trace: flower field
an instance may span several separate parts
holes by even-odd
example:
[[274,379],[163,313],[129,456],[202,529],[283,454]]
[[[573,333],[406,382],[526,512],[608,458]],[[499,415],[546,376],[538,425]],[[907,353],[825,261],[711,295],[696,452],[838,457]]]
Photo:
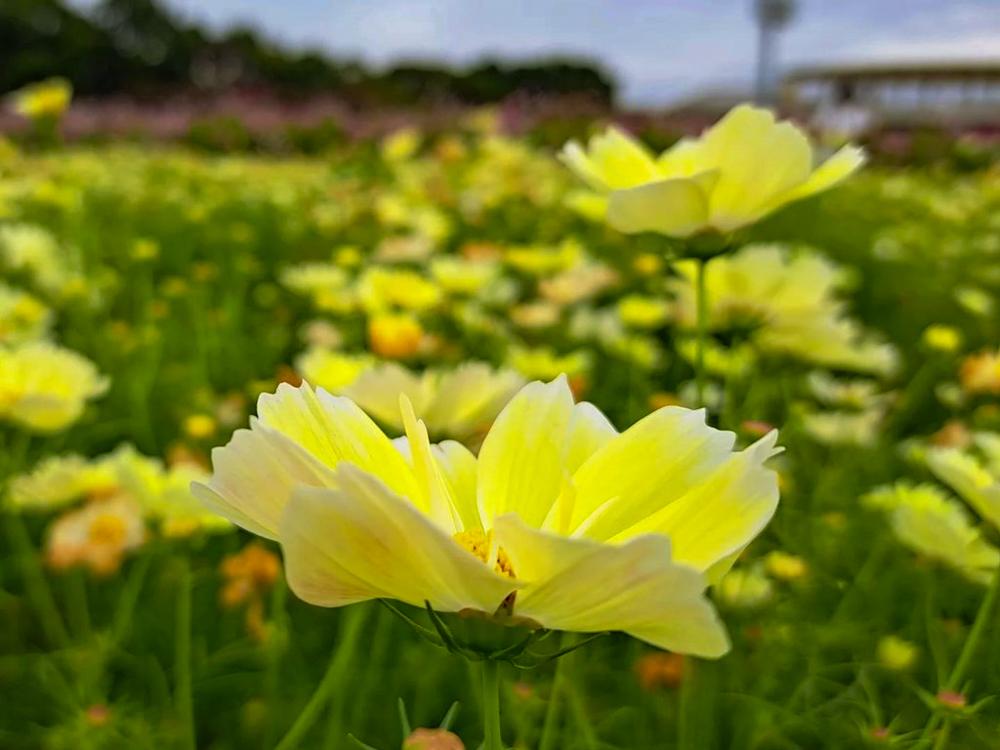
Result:
[[[804,138],[743,107],[707,134],[657,157],[615,129],[558,153],[502,133],[489,114],[476,114],[445,132],[399,131],[379,142],[357,142],[322,157],[230,156],[122,145],[0,150],[0,748],[252,750],[371,748],[790,750],[794,748],[1000,748],[1000,173],[865,167],[856,148],[801,157],[819,168],[785,184],[782,161]],[[725,149],[761,150],[758,162]]]

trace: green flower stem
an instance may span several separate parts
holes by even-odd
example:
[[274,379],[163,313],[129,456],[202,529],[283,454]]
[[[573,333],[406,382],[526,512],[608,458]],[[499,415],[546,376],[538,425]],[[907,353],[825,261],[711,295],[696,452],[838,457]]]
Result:
[[264,689],[268,708],[266,729],[263,733],[264,748],[268,750],[273,747],[276,736],[275,716],[280,694],[281,662],[287,640],[287,619],[285,607],[287,590],[287,585],[283,576],[279,576],[272,590],[270,606],[271,631],[263,645],[265,662]]
[[[319,718],[329,702],[334,690],[344,682],[344,677],[350,664],[350,660],[355,651],[369,608],[356,605],[344,612],[342,628],[325,674],[311,697],[289,730],[275,748],[275,750],[291,750],[297,747]],[[340,729],[334,729],[331,724],[328,736],[336,734],[338,743],[343,741],[343,735]],[[334,708],[340,718],[341,706],[337,704]]]
[[940,732],[934,745],[932,750],[946,750],[950,738],[952,725],[950,721],[946,721],[943,728]]
[[178,557],[180,572],[176,606],[175,655],[174,673],[175,679],[175,706],[183,731],[182,746],[187,750],[195,750],[196,746],[192,692],[191,668],[192,604],[192,576],[188,557]]
[[118,599],[118,603],[111,623],[109,648],[113,649],[121,645],[128,636],[130,632],[139,597],[143,588],[154,554],[149,544],[140,549],[138,557],[133,563],[130,571]]
[[40,558],[32,543],[29,533],[18,511],[7,515],[4,524],[11,547],[22,571],[28,596],[40,620],[43,632],[50,645],[58,649],[68,648],[70,644],[70,636],[61,616],[41,565]]
[[[991,619],[1000,595],[1000,566],[994,572],[989,587],[956,663],[944,687],[948,691],[956,692],[960,690],[987,626]],[[934,712],[930,718],[922,733],[918,746],[922,747],[931,737],[943,719],[942,712]],[[947,736],[951,729],[947,723],[941,734]]]
[[[591,724],[581,697],[573,681],[569,676],[573,655],[561,656],[557,661],[551,693],[546,709],[541,736],[538,746],[539,750],[556,750],[564,696],[567,705],[572,713],[572,718],[583,738],[584,748],[595,748],[598,744],[598,739]],[[570,648],[578,642],[578,636],[572,633],[564,633],[561,644],[562,648]]]
[[503,750],[503,745],[501,737],[499,691],[499,662],[487,659],[482,662],[484,727],[485,735],[484,750]]
[[91,622],[87,591],[87,583],[84,570],[77,568],[69,572],[67,582],[68,619],[73,630],[78,639],[87,640],[91,634]]
[[706,271],[707,261],[699,256],[696,260],[696,342],[695,365],[695,381],[698,404],[699,408],[705,405],[705,392],[704,353],[706,341],[707,316]]
[[556,739],[561,711],[561,696],[565,680],[565,659],[558,659],[556,665],[550,697],[546,709],[541,737],[539,744],[539,750],[554,750],[556,746]]
[[715,728],[717,723],[718,667],[714,662],[698,659],[689,656],[684,659],[684,670],[679,699],[678,730],[677,750],[702,750],[715,746]]
[[974,621],[972,628],[946,685],[946,690],[953,691],[958,691],[961,687],[969,667],[974,657],[987,625],[991,619],[1000,593],[1000,566],[994,572],[986,595]]

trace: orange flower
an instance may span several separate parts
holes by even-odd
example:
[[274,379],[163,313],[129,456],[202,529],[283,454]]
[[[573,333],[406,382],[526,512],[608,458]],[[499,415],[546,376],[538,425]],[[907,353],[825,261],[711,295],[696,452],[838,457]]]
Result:
[[965,358],[960,367],[959,376],[963,389],[968,393],[973,394],[986,393],[1000,396],[1000,350],[995,351],[985,350]]
[[369,348],[376,354],[382,357],[395,359],[411,357],[418,352],[422,341],[424,332],[419,322],[415,319],[406,315],[384,314],[370,318],[368,325]]
[[679,654],[667,652],[651,652],[640,658],[635,667],[639,681],[645,691],[651,691],[659,687],[678,688],[684,679],[685,670],[683,657]]
[[125,553],[141,546],[146,538],[146,529],[140,508],[130,499],[123,495],[94,499],[79,509],[68,512],[56,520],[48,530],[45,554],[48,565],[57,570],[64,570],[79,564],[89,567],[97,575],[107,576],[117,571]]

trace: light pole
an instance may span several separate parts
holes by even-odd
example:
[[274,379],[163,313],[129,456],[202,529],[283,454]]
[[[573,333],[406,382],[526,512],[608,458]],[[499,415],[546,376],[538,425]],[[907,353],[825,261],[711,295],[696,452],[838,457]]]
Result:
[[759,104],[771,104],[773,96],[773,81],[777,33],[794,19],[796,7],[796,0],[754,0],[754,10],[759,29],[757,64],[755,84],[755,101]]

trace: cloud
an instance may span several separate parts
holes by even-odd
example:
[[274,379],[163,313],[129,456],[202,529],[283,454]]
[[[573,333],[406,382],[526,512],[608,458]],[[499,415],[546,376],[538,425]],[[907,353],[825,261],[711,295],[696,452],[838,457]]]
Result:
[[[287,0],[277,3],[248,0],[168,0],[188,16],[205,19],[220,28],[238,19],[256,23],[272,36],[291,44],[308,44],[382,65],[400,58],[427,58],[467,64],[485,56],[520,58],[562,53],[590,56],[606,64],[618,77],[626,103],[656,104],[694,90],[722,83],[749,87],[755,62],[756,32],[751,11],[753,0],[442,0]],[[799,0],[798,17],[779,40],[779,58],[786,66],[828,61],[933,58],[1000,57],[1000,7],[995,0],[837,0]]]

